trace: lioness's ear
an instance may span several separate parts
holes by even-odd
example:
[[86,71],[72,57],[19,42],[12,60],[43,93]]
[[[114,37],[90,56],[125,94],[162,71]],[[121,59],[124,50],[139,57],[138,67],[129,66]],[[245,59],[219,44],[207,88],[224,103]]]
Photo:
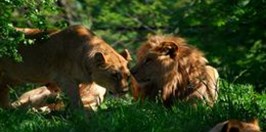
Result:
[[175,58],[178,48],[178,47],[175,42],[163,42],[162,45],[162,50],[161,50],[163,54],[168,55],[172,58]]
[[106,63],[105,57],[104,56],[101,52],[97,52],[94,57],[95,63],[97,66],[100,66]]
[[130,54],[128,50],[126,49],[125,49],[119,54],[122,56],[128,61],[131,61],[132,59]]

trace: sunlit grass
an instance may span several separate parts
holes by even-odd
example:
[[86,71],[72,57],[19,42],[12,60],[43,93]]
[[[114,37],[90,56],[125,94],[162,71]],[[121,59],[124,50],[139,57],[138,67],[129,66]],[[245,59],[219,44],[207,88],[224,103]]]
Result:
[[6,132],[7,131],[24,131],[28,132],[43,131],[74,131],[113,132],[123,131],[160,132],[205,132],[219,122],[232,118],[246,120],[256,117],[259,118],[261,127],[266,131],[266,94],[261,95],[254,92],[252,86],[248,85],[231,85],[223,81],[222,80],[219,99],[215,105],[212,108],[200,105],[196,108],[183,102],[178,102],[171,109],[167,109],[159,104],[146,101],[144,102],[138,102],[134,101],[129,97],[125,99],[108,98],[96,113],[91,114],[88,120],[82,115],[85,113],[74,113],[64,111],[47,114],[36,113],[30,110],[0,110],[0,131]]

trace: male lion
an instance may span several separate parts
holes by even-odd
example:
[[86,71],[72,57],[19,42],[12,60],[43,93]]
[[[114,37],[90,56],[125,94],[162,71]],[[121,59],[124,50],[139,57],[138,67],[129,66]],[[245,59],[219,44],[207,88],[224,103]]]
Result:
[[18,84],[26,83],[57,84],[70,98],[70,106],[74,108],[81,107],[81,101],[79,93],[78,86],[81,83],[90,84],[94,82],[104,87],[107,87],[112,93],[124,93],[128,91],[128,79],[130,75],[127,65],[129,56],[128,52],[125,53],[123,57],[116,52],[110,45],[83,26],[78,25],[76,26],[71,26],[63,30],[54,30],[44,31],[36,29],[25,29],[25,30],[17,28],[17,30],[24,32],[26,37],[34,40],[34,45],[29,45],[19,44],[18,53],[22,55],[23,61],[21,62],[17,62],[10,58],[1,58],[0,63],[0,106],[5,108],[10,107],[9,98],[9,87]]
[[[62,101],[51,102],[47,102],[48,98],[49,99],[57,100],[55,99],[61,94],[60,89],[57,85],[48,84],[48,85],[36,88],[25,93],[20,96],[19,99],[11,104],[13,108],[17,108],[30,106],[36,109],[44,110],[47,111],[58,110],[63,109],[64,105]],[[99,105],[103,102],[105,94],[106,94],[106,89],[100,86],[95,83],[90,83],[92,84],[80,84],[79,87],[79,91],[84,108],[91,110],[91,109],[95,111]]]
[[175,99],[187,100],[191,101],[195,99],[205,100],[209,105],[213,104],[217,98],[217,93],[218,89],[217,85],[218,73],[216,69],[208,65],[207,64],[207,60],[199,50],[187,44],[186,44],[185,40],[179,37],[167,36],[151,36],[139,49],[137,53],[137,64],[131,69],[131,73],[133,76],[132,80],[133,94],[136,98],[148,98],[154,100],[158,96],[163,102],[165,106],[171,106]]
[[238,120],[232,119],[230,120],[228,120],[224,122],[218,124],[209,131],[210,132],[261,132],[258,121],[257,119],[254,119],[248,122],[243,122]]

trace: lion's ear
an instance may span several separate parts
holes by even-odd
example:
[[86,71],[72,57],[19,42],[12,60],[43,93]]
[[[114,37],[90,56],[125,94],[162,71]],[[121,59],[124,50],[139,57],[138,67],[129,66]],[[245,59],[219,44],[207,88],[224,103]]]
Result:
[[95,63],[97,66],[100,66],[106,63],[106,60],[104,56],[101,52],[97,52],[94,57]]
[[161,52],[162,50],[163,54],[168,55],[172,58],[175,58],[178,50],[178,47],[175,42],[163,42],[162,45],[163,46]]
[[119,54],[122,56],[128,61],[131,61],[132,59],[130,54],[128,50],[126,49],[125,49]]
[[254,118],[249,122],[255,125],[258,125],[259,124],[258,121],[259,123],[258,119]]

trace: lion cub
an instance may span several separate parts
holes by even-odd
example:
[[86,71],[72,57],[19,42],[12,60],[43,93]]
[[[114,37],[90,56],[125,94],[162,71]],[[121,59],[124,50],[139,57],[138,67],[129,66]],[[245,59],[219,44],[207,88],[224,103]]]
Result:
[[[49,84],[49,85],[36,88],[25,93],[19,97],[19,99],[11,104],[13,108],[27,107],[28,106],[45,111],[47,111],[58,110],[63,109],[64,105],[62,102],[62,100],[59,102],[48,103],[47,100],[50,99],[54,99],[59,96],[61,92],[59,87],[58,86]],[[105,94],[106,94],[106,90],[105,88],[100,86],[95,83],[91,83],[93,84],[80,84],[79,87],[79,91],[84,108],[90,110],[97,110],[97,107],[103,102]]]
[[218,95],[218,79],[219,75],[216,69],[209,65],[207,60],[204,56],[202,52],[186,43],[185,40],[179,37],[169,36],[165,36],[155,35],[157,36],[152,36],[138,49],[137,56],[137,63],[131,70],[131,74],[133,75],[132,82],[132,88],[134,98],[146,98],[154,100],[158,97],[162,100],[165,106],[171,106],[176,99],[191,101],[196,99],[201,100],[212,106],[216,100]]
[[256,119],[254,119],[249,122],[243,122],[238,120],[230,119],[232,120],[228,120],[224,122],[218,124],[209,131],[210,132],[261,132],[258,122],[258,120]]

